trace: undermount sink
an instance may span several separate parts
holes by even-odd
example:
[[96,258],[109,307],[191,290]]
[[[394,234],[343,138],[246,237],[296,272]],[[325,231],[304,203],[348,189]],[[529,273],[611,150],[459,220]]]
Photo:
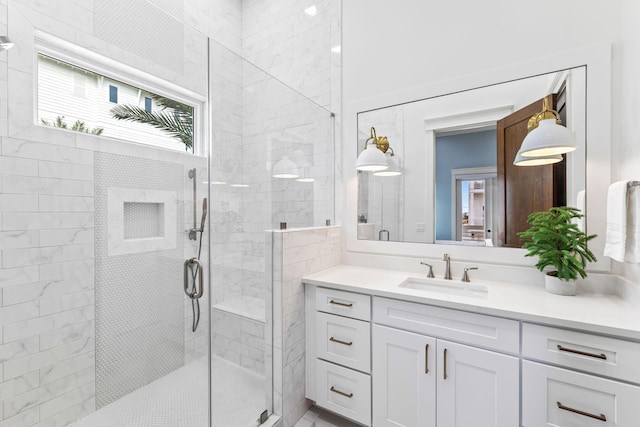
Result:
[[479,298],[487,298],[488,294],[488,289],[486,286],[477,284],[463,282],[459,281],[430,278],[409,278],[401,283],[399,287],[405,288],[439,293],[458,296],[463,296]]

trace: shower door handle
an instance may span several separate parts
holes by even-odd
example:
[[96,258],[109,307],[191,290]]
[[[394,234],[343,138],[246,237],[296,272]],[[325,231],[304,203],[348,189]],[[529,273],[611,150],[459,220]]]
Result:
[[[202,297],[204,293],[204,269],[203,265],[199,259],[194,257],[194,258],[189,259],[184,262],[184,290],[186,295],[193,299],[198,299]],[[198,285],[197,292],[189,293],[189,272],[194,264],[199,271],[198,278]],[[195,288],[195,282],[194,285]]]

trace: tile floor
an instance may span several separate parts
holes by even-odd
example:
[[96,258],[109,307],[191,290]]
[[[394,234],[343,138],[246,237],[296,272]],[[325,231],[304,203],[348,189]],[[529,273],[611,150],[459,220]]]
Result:
[[[207,425],[208,407],[206,400],[208,383],[207,379],[206,358],[201,358],[142,388],[106,406],[70,426],[75,427],[203,427]],[[266,408],[263,377],[220,358],[213,356],[212,361],[213,393],[212,397],[213,427],[251,427],[258,426],[257,416]]]
[[345,419],[316,407],[313,407],[307,411],[301,420],[296,423],[294,427],[361,427],[361,426]]

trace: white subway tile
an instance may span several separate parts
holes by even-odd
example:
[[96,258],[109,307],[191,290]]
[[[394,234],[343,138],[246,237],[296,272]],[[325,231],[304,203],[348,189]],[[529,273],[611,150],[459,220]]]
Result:
[[22,376],[0,383],[0,400],[6,400],[33,390],[40,386],[39,375],[39,371],[33,371]]
[[35,370],[39,370],[75,357],[83,353],[91,352],[95,350],[95,338],[83,339],[67,343],[63,345],[33,354],[25,357],[5,362],[4,369],[5,380],[15,378]]
[[21,177],[8,175],[0,177],[2,180],[2,188],[4,193],[11,194],[33,194],[71,196],[93,196],[94,192],[94,186],[92,181],[84,181],[67,179],[49,178]]
[[39,336],[32,336],[25,339],[2,345],[0,345],[0,364],[10,360],[26,356],[35,353],[39,351]]
[[94,290],[88,290],[90,291],[76,292],[76,293],[49,298],[41,299],[40,302],[40,315],[43,316],[89,305],[93,305],[95,303],[94,298]]
[[[81,379],[86,380],[90,380],[90,382],[86,383],[79,387],[69,391],[41,404],[40,407],[40,417],[44,420],[64,410],[74,406],[94,396],[95,396],[95,389],[94,376],[85,376]],[[80,382],[80,378],[75,381]]]
[[89,275],[94,275],[94,260],[82,260],[80,261],[74,261],[62,263],[49,264],[41,265],[39,269],[40,279],[43,281],[56,281],[67,278]]
[[[12,249],[27,248],[38,246],[39,242],[39,235],[37,231],[34,230],[30,231],[18,231],[0,232],[0,250]],[[6,264],[4,268],[7,268]]]
[[[7,343],[27,337],[44,333],[69,326],[74,324],[93,320],[95,316],[94,311],[94,305],[74,309],[41,317],[36,317],[25,320],[9,323],[4,325],[4,342]],[[5,370],[8,364],[13,362],[6,362]]]
[[[77,395],[77,390],[82,389],[83,396],[93,385],[94,378],[92,369],[85,369],[85,370],[57,380],[48,384],[38,387],[29,391],[4,400],[4,404],[5,416],[11,416],[25,411],[35,406],[40,406],[40,414],[42,421],[57,412],[53,404],[58,404],[65,407],[60,409],[68,408],[64,404],[67,394],[75,392]],[[90,395],[81,400],[86,400]],[[42,411],[45,406],[46,410]]]
[[23,284],[15,286],[7,286],[2,289],[3,301],[3,305],[10,305],[45,298],[49,298],[94,289],[94,278],[93,274],[86,274],[86,275],[63,278],[58,278],[47,281]]
[[39,280],[39,268],[36,266],[10,269],[4,269],[0,270],[0,288],[14,286],[36,282]]
[[39,242],[41,247],[72,244],[79,244],[94,243],[94,228],[81,228],[79,229],[44,230],[39,230]]
[[40,408],[36,407],[20,413],[10,418],[5,412],[4,416],[7,417],[2,421],[0,421],[0,427],[22,427],[34,425],[36,423],[40,420],[39,415],[39,409]]
[[96,411],[95,400],[95,396],[88,399],[59,412],[35,425],[33,427],[65,426]]
[[39,161],[38,170],[40,177],[57,178],[88,181],[93,181],[94,177],[94,170],[93,165],[84,165],[55,162],[41,160]]
[[[2,138],[2,155],[5,156],[19,157],[33,159],[70,163],[89,165],[93,165],[94,157],[93,151],[85,150],[58,145],[8,138]],[[51,130],[45,128],[50,134]],[[76,136],[72,133],[68,133],[72,136]]]
[[39,208],[39,212],[94,212],[94,197],[56,196],[38,195]]
[[33,319],[39,317],[39,304],[36,300],[24,303],[10,306],[0,307],[0,325],[6,325],[15,322],[30,321],[26,319]]
[[40,380],[42,384],[45,384],[87,368],[95,366],[95,351],[89,351],[48,366],[44,367],[40,369]]
[[5,194],[0,194],[0,212],[38,212],[38,195],[27,195]]
[[27,159],[12,157],[0,156],[0,174],[5,175],[12,175],[25,176],[38,177],[38,164],[37,160]]
[[70,245],[56,246],[21,249],[4,250],[2,254],[3,263],[6,268],[34,265],[46,264],[76,260],[91,259],[94,257],[94,244],[78,244],[76,245]]
[[2,227],[4,231],[17,230],[36,230],[58,228],[85,228],[94,226],[94,215],[91,213],[27,213],[23,214],[11,213],[6,213],[2,215]]

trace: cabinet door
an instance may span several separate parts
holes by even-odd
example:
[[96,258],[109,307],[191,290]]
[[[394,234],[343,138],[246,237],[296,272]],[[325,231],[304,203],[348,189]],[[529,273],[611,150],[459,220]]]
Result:
[[519,362],[518,358],[449,342],[439,339],[437,345],[438,354],[437,359],[438,370],[437,389],[437,425],[451,427],[511,427],[519,425]]
[[389,426],[422,427],[436,427],[435,405],[436,397],[436,339],[412,333],[375,325],[373,325],[373,425],[377,427]]

